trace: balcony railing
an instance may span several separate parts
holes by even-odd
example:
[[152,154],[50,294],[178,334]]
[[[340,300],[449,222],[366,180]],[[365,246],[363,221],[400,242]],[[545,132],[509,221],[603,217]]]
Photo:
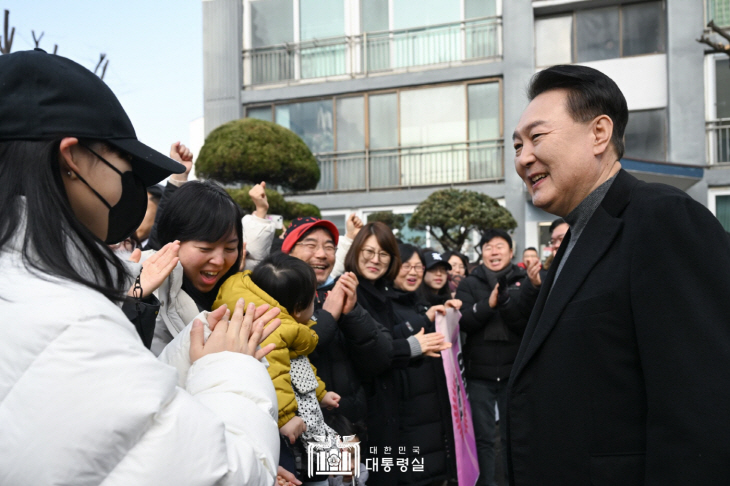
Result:
[[321,172],[320,181],[315,191],[320,192],[365,190],[447,184],[502,179],[504,175],[503,164],[503,141],[499,139],[414,147],[404,147],[387,149],[316,154]]
[[706,122],[707,143],[708,151],[708,163],[712,164],[725,163],[730,163],[730,117]]
[[407,70],[413,67],[466,62],[501,57],[501,17],[485,17],[472,20],[424,27],[362,34],[354,36],[338,37],[245,50],[243,54],[244,66],[244,86],[298,82],[305,79],[350,76],[367,76],[372,73]]
[[726,27],[730,26],[730,0],[706,0],[705,2],[706,24],[712,19],[719,27]]

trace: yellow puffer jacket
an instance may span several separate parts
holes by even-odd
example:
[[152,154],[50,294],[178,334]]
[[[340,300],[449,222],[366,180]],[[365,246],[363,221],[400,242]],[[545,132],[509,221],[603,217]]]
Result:
[[[291,382],[290,367],[290,360],[296,357],[309,355],[315,348],[318,342],[318,337],[312,326],[317,323],[311,320],[306,324],[298,323],[283,306],[257,286],[250,278],[251,271],[247,271],[230,276],[221,287],[213,306],[213,310],[225,304],[233,311],[238,299],[242,297],[247,304],[253,302],[257,307],[264,304],[268,304],[281,310],[280,316],[281,324],[261,345],[273,343],[277,347],[266,356],[269,363],[268,371],[274,385],[278,401],[278,424],[280,428],[296,415],[297,404]],[[316,390],[317,398],[320,402],[326,393],[325,385],[316,374],[316,367],[312,366],[319,385]]]

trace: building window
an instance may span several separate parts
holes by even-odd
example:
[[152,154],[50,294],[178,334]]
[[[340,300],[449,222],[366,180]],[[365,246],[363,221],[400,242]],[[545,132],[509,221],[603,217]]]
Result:
[[[379,92],[273,105],[274,121],[299,135],[319,159],[321,172],[319,190],[348,190],[425,185],[503,178],[503,148],[500,108],[500,83],[496,81],[479,81],[383,92]],[[272,105],[247,107],[246,116],[271,120]]]
[[[501,56],[501,23],[498,0],[244,0],[244,9],[250,22],[244,29],[244,82],[245,86],[315,78],[322,78],[396,70],[411,67],[494,58]],[[358,17],[359,9],[360,26],[350,20]]]
[[666,157],[666,109],[656,110],[634,111],[629,114],[629,121],[625,131],[625,157],[653,161],[664,161]]
[[665,52],[664,14],[661,1],[650,2],[593,9],[578,10],[567,14],[537,19],[535,23],[536,61],[537,66],[546,66],[563,63],[586,62],[646,54]]
[[730,26],[730,0],[705,0],[705,24],[709,23],[712,20],[717,25],[721,27],[726,27]]
[[715,197],[716,211],[716,216],[722,225],[726,232],[730,232],[730,195],[719,195]]
[[707,86],[706,94],[708,103],[706,110],[706,125],[708,156],[708,162],[712,164],[730,162],[730,66],[725,55],[721,57],[712,57],[708,58],[710,68],[706,74],[714,83]]

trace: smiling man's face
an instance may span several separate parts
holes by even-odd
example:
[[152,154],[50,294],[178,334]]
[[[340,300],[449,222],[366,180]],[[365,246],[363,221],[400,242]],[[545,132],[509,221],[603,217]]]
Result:
[[320,228],[316,228],[296,243],[293,247],[289,254],[309,264],[315,272],[318,286],[326,283],[332,271],[335,260],[335,246],[333,237],[327,230]]
[[491,271],[497,272],[503,269],[509,265],[513,256],[513,252],[508,242],[501,237],[494,237],[482,246],[482,257],[484,265]]
[[567,108],[567,91],[560,89],[545,91],[533,99],[523,113],[513,136],[516,170],[527,186],[535,206],[555,215],[564,216],[574,209],[598,184],[604,167],[596,158],[596,139],[593,129],[594,121],[582,122],[573,120]]

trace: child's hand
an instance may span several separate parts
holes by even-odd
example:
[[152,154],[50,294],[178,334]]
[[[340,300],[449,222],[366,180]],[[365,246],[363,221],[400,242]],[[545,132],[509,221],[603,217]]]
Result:
[[297,440],[307,428],[305,423],[301,417],[297,416],[288,421],[285,425],[280,428],[280,434],[288,438],[291,444],[294,444]]
[[325,394],[325,395],[321,401],[321,406],[331,410],[339,407],[339,402],[341,398],[337,393],[330,391]]

